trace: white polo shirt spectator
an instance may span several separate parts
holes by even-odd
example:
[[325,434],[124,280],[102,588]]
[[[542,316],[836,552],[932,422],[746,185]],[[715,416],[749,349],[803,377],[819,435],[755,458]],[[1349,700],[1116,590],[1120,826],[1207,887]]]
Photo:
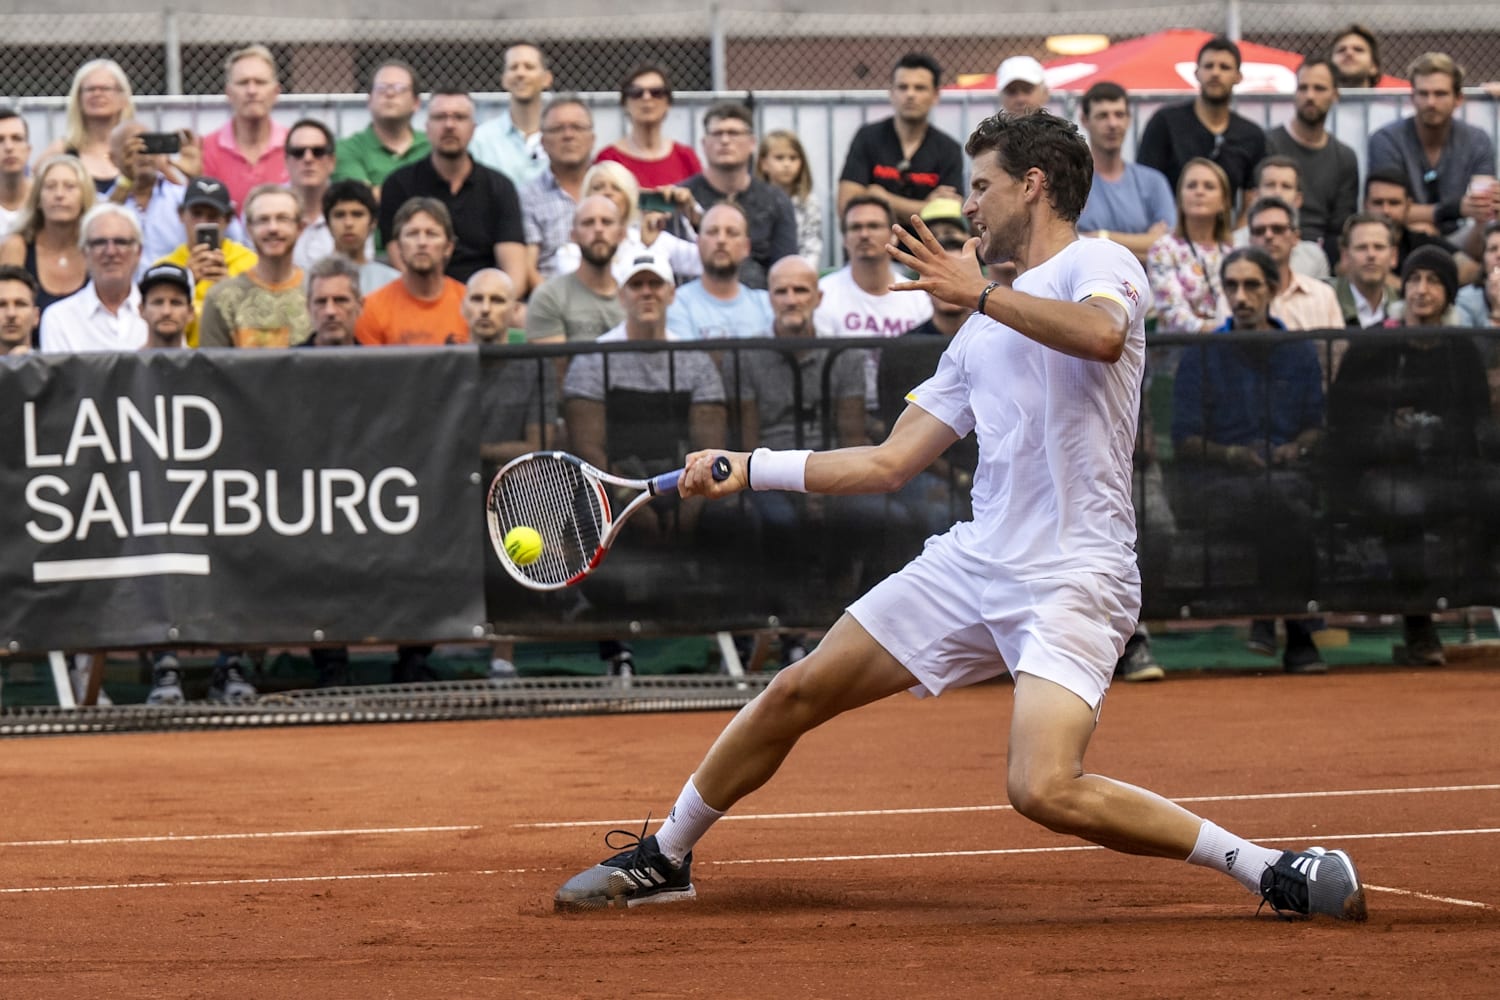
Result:
[[139,290],[133,287],[128,298],[113,314],[102,304],[92,280],[76,293],[56,302],[43,313],[40,328],[40,350],[45,353],[66,353],[90,351],[133,351],[141,349],[147,341],[147,325],[140,313],[141,296]]

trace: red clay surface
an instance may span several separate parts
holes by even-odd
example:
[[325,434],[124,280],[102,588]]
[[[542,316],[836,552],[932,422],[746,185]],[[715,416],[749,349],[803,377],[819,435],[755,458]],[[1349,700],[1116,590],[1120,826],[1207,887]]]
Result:
[[903,695],[835,721],[806,739],[779,776],[699,845],[696,903],[590,915],[554,915],[550,895],[561,880],[605,855],[602,833],[650,810],[663,813],[727,713],[26,740],[5,742],[6,805],[0,862],[0,994],[8,998],[99,997],[1177,997],[1495,997],[1500,958],[1500,752],[1495,723],[1500,670],[1469,666],[1432,671],[1341,671],[1327,677],[1189,678],[1111,692],[1089,767],[1179,797],[1285,795],[1188,804],[1238,833],[1290,846],[1321,842],[1349,848],[1371,888],[1367,925],[1279,922],[1230,879],[1182,864],[1117,856],[1041,830],[1001,806],[1010,687],[987,686],[920,703]]

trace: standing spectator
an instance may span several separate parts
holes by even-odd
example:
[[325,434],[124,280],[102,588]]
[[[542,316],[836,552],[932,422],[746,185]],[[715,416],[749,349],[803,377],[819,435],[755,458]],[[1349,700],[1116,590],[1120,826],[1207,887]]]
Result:
[[194,276],[194,303],[196,315],[187,332],[187,342],[190,347],[199,346],[199,334],[204,302],[209,291],[217,282],[244,274],[257,264],[257,256],[254,250],[230,237],[233,209],[226,185],[211,176],[201,176],[191,180],[184,191],[179,217],[179,233],[186,232],[183,242],[159,261],[187,268]]
[[443,88],[432,92],[426,126],[431,149],[429,157],[395,170],[385,178],[380,205],[380,231],[392,264],[400,268],[399,246],[392,246],[395,216],[409,198],[419,196],[438,199],[447,210],[456,244],[446,268],[448,275],[461,283],[482,267],[498,266],[509,274],[518,290],[527,290],[526,247],[520,207],[515,187],[505,176],[474,161],[467,149],[474,130],[474,102],[466,91]]
[[132,120],[121,123],[110,136],[110,156],[118,170],[118,178],[108,193],[109,201],[124,205],[136,213],[144,232],[142,262],[151,262],[167,255],[178,245],[182,232],[180,213],[186,185],[171,180],[167,155],[146,155],[141,135],[148,130],[142,122]]
[[702,278],[680,286],[668,311],[668,329],[675,338],[687,340],[766,337],[770,335],[772,315],[767,291],[746,287],[739,279],[744,260],[750,254],[749,223],[744,212],[737,204],[725,202],[711,207],[703,216],[698,248],[702,265]]
[[61,155],[43,160],[36,172],[23,214],[10,234],[0,244],[0,263],[22,266],[37,279],[39,289],[37,299],[38,308],[44,311],[53,303],[78,291],[88,281],[87,260],[80,243],[80,222],[95,203],[95,189],[83,165],[76,157]]
[[332,180],[361,180],[371,187],[378,200],[384,179],[395,169],[422,160],[431,153],[427,136],[412,129],[412,120],[420,105],[418,80],[411,66],[401,60],[387,59],[378,66],[371,78],[368,106],[372,122],[366,128],[341,140],[337,146],[337,161]]
[[97,194],[106,193],[115,182],[119,172],[109,156],[109,141],[112,130],[122,122],[135,118],[132,90],[128,77],[117,63],[109,59],[95,59],[85,63],[76,71],[67,97],[65,134],[42,151],[42,160],[61,155],[75,156],[83,163]]
[[656,190],[681,184],[686,179],[702,172],[702,167],[692,148],[668,138],[664,132],[664,122],[674,100],[670,79],[664,67],[649,63],[638,66],[627,75],[621,87],[621,102],[629,123],[627,133],[598,154],[596,162],[616,161],[627,168],[642,189]]
[[793,205],[797,227],[798,253],[816,267],[822,261],[824,246],[823,231],[823,204],[814,196],[812,174],[804,148],[795,133],[788,130],[774,130],[761,139],[756,159],[756,174],[762,180],[786,193]]
[[957,141],[931,124],[929,116],[938,99],[942,73],[937,61],[925,53],[911,52],[902,57],[893,71],[890,98],[895,115],[860,127],[851,143],[838,184],[839,213],[850,200],[861,195],[886,199],[894,216],[904,223],[934,197],[957,198],[963,185],[963,152]]
[[1397,255],[1392,225],[1383,214],[1357,213],[1346,220],[1340,243],[1342,253],[1339,276],[1332,284],[1340,305],[1346,327],[1365,328],[1382,324],[1399,301],[1399,286],[1394,287],[1391,278]]
[[843,247],[849,262],[843,268],[823,276],[819,283],[822,299],[816,315],[820,335],[855,337],[895,337],[930,319],[932,312],[929,296],[892,293],[889,286],[897,279],[885,247],[893,221],[885,199],[862,195],[848,201],[842,216]]
[[[1247,208],[1263,198],[1276,198],[1282,200],[1296,212],[1299,220],[1304,197],[1296,160],[1286,156],[1270,155],[1257,165],[1255,173],[1255,187],[1247,192]],[[1292,248],[1291,267],[1299,273],[1320,281],[1328,279],[1331,273],[1327,256],[1318,244],[1303,238]],[[1237,246],[1251,245],[1248,223],[1234,232],[1232,242]]]
[[530,280],[533,289],[558,272],[557,252],[567,244],[578,202],[582,196],[583,182],[593,158],[594,130],[592,116],[587,106],[574,95],[560,95],[550,102],[541,119],[541,144],[545,155],[545,169],[520,190]]
[[28,170],[31,151],[28,126],[24,118],[12,108],[0,108],[0,240],[11,232],[20,218],[32,185]]
[[358,266],[346,256],[334,254],[314,262],[307,273],[307,305],[313,332],[303,346],[314,347],[357,347],[356,327],[363,308],[362,286]]
[[1020,115],[1045,106],[1051,94],[1045,80],[1045,71],[1039,61],[1030,56],[1013,56],[1002,61],[996,72],[996,86],[1001,109],[1012,116]]
[[[305,271],[314,262],[334,252],[335,241],[323,209],[323,198],[328,188],[335,165],[336,137],[326,125],[314,119],[301,119],[288,129],[285,153],[291,178],[290,185],[303,205],[303,227],[293,256],[297,266]],[[373,243],[366,251],[373,256]]]
[[1132,251],[1144,264],[1151,245],[1177,227],[1177,215],[1171,187],[1160,171],[1123,159],[1123,145],[1131,124],[1127,91],[1113,82],[1100,82],[1091,86],[1081,99],[1082,119],[1093,157],[1094,173],[1088,199],[1078,221],[1079,232],[1112,240]]
[[[1467,326],[1481,329],[1500,327],[1500,223],[1493,222],[1486,224],[1482,233],[1482,252],[1479,277],[1459,289],[1456,299],[1456,305]],[[1486,342],[1492,345],[1496,342],[1491,340]]]
[[[1179,519],[1252,543],[1256,551],[1259,585],[1276,588],[1288,600],[1312,597],[1315,540],[1313,530],[1314,490],[1305,458],[1321,438],[1323,421],[1322,376],[1312,342],[1288,341],[1264,346],[1214,342],[1208,337],[1202,346],[1183,350],[1174,382],[1172,436],[1178,460]],[[1264,250],[1253,247],[1234,250],[1225,257],[1219,276],[1233,314],[1215,333],[1285,329],[1268,311],[1279,288],[1279,270]],[[1300,674],[1327,672],[1306,619],[1286,618],[1285,671]],[[1251,648],[1275,655],[1274,620],[1258,619],[1251,627]]]
[[371,188],[364,181],[349,179],[332,182],[322,196],[323,216],[327,222],[333,242],[333,252],[345,257],[358,266],[361,294],[369,294],[400,277],[396,269],[371,257],[369,250],[375,232],[378,204]]
[[534,292],[528,304],[525,321],[527,341],[539,343],[592,341],[624,320],[624,314],[618,299],[618,283],[612,269],[619,248],[625,237],[623,215],[617,202],[602,194],[583,197],[575,214],[571,237],[580,254],[576,269],[562,273],[548,280]]
[[92,208],[82,222],[82,244],[87,254],[89,281],[79,292],[57,303],[42,315],[40,327],[40,349],[47,353],[136,350],[146,342],[147,330],[140,314],[140,293],[134,284],[141,253],[141,226],[133,213],[118,205],[103,203]]
[[237,205],[246,205],[249,192],[262,184],[285,184],[289,180],[283,151],[288,130],[273,119],[272,113],[281,91],[276,61],[268,48],[257,43],[232,52],[225,61],[225,91],[232,117],[221,128],[203,138],[202,173],[222,180],[227,185],[231,200]]
[[32,350],[34,337],[40,320],[40,312],[36,305],[37,290],[36,279],[24,269],[14,265],[0,265],[0,356],[9,357],[24,355]]
[[[621,281],[637,256],[653,255],[673,272],[678,282],[701,275],[701,264],[695,242],[681,238],[668,230],[670,215],[663,211],[640,211],[640,191],[635,178],[624,166],[616,162],[605,161],[596,163],[585,173],[581,193],[586,197],[601,195],[614,201],[625,224],[624,239],[617,250],[613,266],[616,281]],[[566,243],[557,253],[557,272],[563,274],[578,266],[578,246]]]
[[369,345],[442,345],[468,342],[467,326],[461,313],[465,287],[444,272],[455,247],[455,228],[446,206],[437,198],[415,197],[405,201],[392,222],[392,259],[397,260],[402,279],[393,281],[367,297],[355,332],[360,342]]
[[296,193],[282,185],[260,185],[247,196],[244,213],[257,256],[253,268],[216,284],[205,297],[200,323],[200,347],[283,348],[298,345],[309,337],[311,329],[303,285],[303,274],[294,261],[295,246],[301,230],[303,211]]
[[1221,35],[1205,42],[1198,52],[1195,76],[1199,85],[1199,95],[1191,101],[1164,106],[1148,121],[1136,152],[1138,162],[1162,172],[1175,188],[1187,163],[1196,158],[1209,159],[1228,177],[1231,209],[1240,191],[1253,186],[1253,169],[1265,156],[1265,135],[1260,127],[1231,110],[1233,88],[1243,80],[1239,46]]
[[1354,150],[1331,135],[1326,128],[1328,114],[1338,99],[1338,86],[1333,65],[1326,59],[1307,59],[1298,69],[1293,116],[1287,124],[1276,127],[1267,134],[1266,147],[1271,154],[1287,157],[1294,161],[1301,184],[1302,204],[1299,209],[1304,239],[1320,243],[1331,263],[1337,256],[1337,240],[1342,232],[1344,220],[1357,210],[1359,198],[1359,163]]
[[[1403,225],[1430,224],[1446,235],[1455,232],[1466,219],[1488,219],[1495,209],[1493,188],[1496,171],[1495,142],[1481,129],[1454,118],[1462,102],[1463,70],[1446,53],[1428,52],[1412,63],[1408,71],[1415,114],[1384,126],[1369,137],[1368,171],[1399,170],[1406,176],[1415,201],[1407,210]],[[1485,177],[1491,182],[1478,192],[1469,189],[1472,178]]]
[[[705,112],[703,144],[706,161],[705,171],[682,182],[698,205],[705,210],[724,200],[732,200],[742,208],[750,223],[751,254],[742,267],[741,280],[750,287],[764,289],[768,267],[780,258],[797,252],[797,223],[792,203],[783,191],[754,177],[749,167],[755,147],[751,112],[741,104],[720,103]],[[695,207],[690,212],[692,223],[697,226],[701,220]]]
[[1174,232],[1160,238],[1148,252],[1147,265],[1160,330],[1174,332],[1208,332],[1218,329],[1229,316],[1228,303],[1218,285],[1217,275],[1225,255],[1231,250],[1231,198],[1229,182],[1222,168],[1207,158],[1195,158],[1184,165],[1177,189],[1178,222]]
[[543,173],[547,167],[548,155],[542,144],[542,95],[553,84],[553,75],[545,55],[535,43],[524,42],[511,45],[504,51],[501,86],[509,93],[508,112],[477,127],[470,145],[470,153],[476,161],[506,176],[518,190],[523,188]]
[[1330,48],[1330,61],[1336,69],[1338,86],[1345,88],[1373,88],[1378,86],[1382,77],[1380,66],[1378,40],[1370,29],[1358,23],[1352,23],[1335,37]]
[[188,271],[174,264],[158,263],[146,269],[138,285],[140,297],[140,313],[146,329],[145,349],[181,349],[186,347],[186,329],[194,318],[192,276]]

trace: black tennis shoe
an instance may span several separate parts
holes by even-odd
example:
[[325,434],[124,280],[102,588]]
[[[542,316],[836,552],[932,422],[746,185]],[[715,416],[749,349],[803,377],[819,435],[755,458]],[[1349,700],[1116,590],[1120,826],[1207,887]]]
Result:
[[689,874],[693,854],[689,853],[680,866],[674,866],[659,850],[655,835],[643,837],[624,830],[612,830],[605,836],[608,847],[619,849],[611,840],[616,834],[633,839],[618,854],[572,877],[554,895],[555,911],[580,911],[694,900],[697,896]]
[[1286,919],[1321,914],[1344,920],[1363,921],[1367,918],[1364,890],[1352,861],[1344,851],[1313,847],[1299,853],[1284,851],[1279,859],[1265,869],[1259,885],[1264,905],[1269,904],[1278,915]]

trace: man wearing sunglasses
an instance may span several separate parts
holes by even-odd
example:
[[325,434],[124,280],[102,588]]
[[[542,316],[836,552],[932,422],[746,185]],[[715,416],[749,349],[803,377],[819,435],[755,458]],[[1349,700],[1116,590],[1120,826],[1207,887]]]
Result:
[[1297,210],[1282,197],[1266,196],[1254,202],[1248,211],[1248,230],[1250,245],[1264,249],[1276,264],[1279,272],[1280,291],[1272,302],[1271,311],[1289,330],[1338,330],[1344,327],[1343,314],[1332,286],[1296,270],[1292,256],[1300,240]]
[[134,280],[141,256],[142,228],[133,210],[108,202],[94,206],[84,217],[81,228],[83,246],[90,281],[78,292],[54,303],[43,313],[40,328],[40,351],[47,353],[94,351],[131,351],[140,349],[147,342],[148,330],[140,311],[141,295]]
[[[315,262],[335,252],[335,241],[322,207],[323,199],[336,166],[336,139],[331,129],[322,122],[310,118],[300,120],[289,128],[285,152],[291,187],[300,197],[304,207],[303,230],[294,250],[294,264],[305,271]],[[366,257],[372,256],[375,248],[372,243],[366,247]]]

